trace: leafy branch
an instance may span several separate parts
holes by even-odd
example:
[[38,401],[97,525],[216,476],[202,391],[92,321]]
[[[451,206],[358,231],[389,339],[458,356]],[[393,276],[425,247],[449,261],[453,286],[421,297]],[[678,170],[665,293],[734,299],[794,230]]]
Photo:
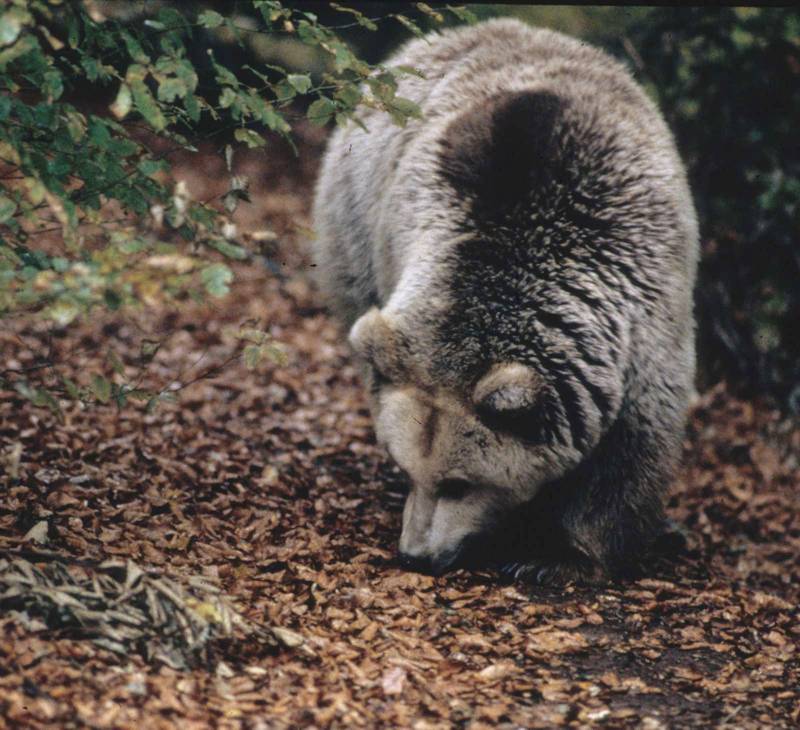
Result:
[[[332,2],[334,10],[350,17],[346,23],[323,25],[315,14],[274,0],[251,0],[237,4],[236,14],[207,9],[198,11],[164,3],[140,6],[141,14],[127,21],[101,15],[89,2],[48,0],[0,0],[0,318],[35,315],[66,328],[98,308],[113,311],[128,307],[148,307],[185,298],[225,297],[235,280],[229,261],[246,260],[253,254],[239,237],[230,219],[240,203],[248,200],[247,180],[233,173],[233,159],[237,148],[263,148],[272,134],[294,145],[291,126],[301,115],[314,125],[360,123],[359,114],[367,106],[388,113],[399,126],[420,115],[417,105],[397,94],[399,78],[412,69],[392,69],[360,59],[337,32],[356,26],[372,32],[383,22],[399,22],[416,36],[422,34],[417,20],[395,12],[380,19]],[[219,143],[229,172],[229,190],[207,203],[191,200],[183,183],[172,178],[170,161],[178,153],[192,153],[213,139]],[[275,64],[229,64],[212,49],[226,43],[244,47],[246,37],[254,34],[286,37],[310,49],[322,63],[322,71],[291,70]],[[440,25],[444,17],[424,3],[417,3],[418,18]],[[134,397],[137,389],[109,391],[99,382],[97,396]],[[251,364],[267,345],[250,341],[246,357]],[[16,384],[18,390],[42,405],[48,396]],[[459,20],[471,20],[463,8],[447,8]],[[192,51],[208,47],[204,59]]]

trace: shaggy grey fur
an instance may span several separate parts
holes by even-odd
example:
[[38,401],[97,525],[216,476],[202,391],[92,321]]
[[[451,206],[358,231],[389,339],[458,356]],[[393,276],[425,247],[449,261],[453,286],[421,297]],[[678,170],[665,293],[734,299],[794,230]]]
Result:
[[[491,460],[491,434],[497,434],[560,465],[556,472],[526,477],[532,488],[504,511],[505,497],[449,555],[466,556],[462,543],[493,545],[503,560],[514,560],[514,573],[542,581],[587,578],[622,572],[661,528],[663,495],[675,471],[694,374],[694,327],[692,295],[697,263],[697,222],[683,167],[661,114],[620,63],[579,41],[511,20],[494,20],[408,43],[386,63],[418,67],[426,78],[404,77],[397,93],[418,103],[425,117],[399,129],[384,113],[369,111],[363,117],[369,133],[352,124],[332,134],[319,178],[314,209],[316,273],[322,290],[351,334],[379,408],[382,390],[407,382],[427,394],[447,393],[481,424],[480,447]],[[486,373],[501,363],[521,364],[528,380],[492,391]]]

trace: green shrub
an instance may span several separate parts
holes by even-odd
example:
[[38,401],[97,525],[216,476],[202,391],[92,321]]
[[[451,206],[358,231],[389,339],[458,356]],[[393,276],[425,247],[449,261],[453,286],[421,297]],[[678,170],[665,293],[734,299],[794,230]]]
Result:
[[[365,105],[386,111],[399,126],[420,112],[413,103],[396,95],[398,75],[414,71],[369,64],[355,55],[333,28],[320,23],[314,13],[273,0],[238,2],[223,13],[198,4],[62,2],[58,0],[0,0],[0,318],[29,313],[66,328],[97,307],[108,310],[155,305],[165,300],[225,296],[235,278],[225,259],[247,259],[252,253],[231,236],[227,217],[247,195],[245,182],[232,174],[222,207],[191,203],[181,185],[174,186],[169,176],[171,155],[211,139],[224,151],[229,171],[236,147],[262,147],[270,133],[292,141],[288,110],[301,107],[313,124],[346,123]],[[57,409],[57,397],[124,402],[130,397],[153,397],[117,379],[112,383],[100,375],[87,390],[65,381],[62,387],[41,388],[8,369],[0,373],[0,387],[11,386],[37,403]],[[254,39],[288,39],[311,50],[317,71],[247,63]],[[331,3],[342,24],[374,30],[378,23],[361,12]],[[273,350],[264,337],[243,336],[249,366]],[[421,34],[414,19],[394,12],[388,20]],[[416,15],[437,22],[439,13],[420,3]],[[451,12],[465,18],[465,11],[455,7]]]
[[701,365],[707,382],[725,376],[788,399],[800,413],[800,146],[796,129],[800,113],[800,13],[786,8],[660,8],[651,10],[644,22],[631,26],[631,39],[640,56],[639,70],[664,109],[688,164],[703,234],[703,254],[697,295]]

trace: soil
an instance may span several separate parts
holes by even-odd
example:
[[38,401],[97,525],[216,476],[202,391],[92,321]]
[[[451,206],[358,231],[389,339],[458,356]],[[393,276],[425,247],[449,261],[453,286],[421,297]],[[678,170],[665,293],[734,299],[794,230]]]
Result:
[[[0,727],[186,728],[381,727],[446,728],[593,726],[660,728],[696,726],[789,728],[800,726],[800,428],[764,403],[739,399],[721,383],[698,397],[686,432],[685,465],[669,497],[669,514],[687,535],[688,547],[651,564],[641,579],[591,588],[540,589],[513,583],[487,571],[460,571],[436,578],[402,571],[396,560],[404,484],[375,439],[363,394],[341,332],[321,307],[311,284],[303,234],[322,136],[305,129],[298,161],[279,147],[241,159],[238,171],[251,175],[252,202],[236,214],[242,231],[269,229],[279,236],[273,253],[237,267],[239,281],[230,297],[203,306],[189,302],[150,312],[102,315],[64,331],[21,318],[0,334],[3,368],[31,369],[44,351],[60,371],[85,384],[95,372],[173,389],[177,399],[148,414],[142,406],[65,405],[62,420],[11,391],[0,391],[0,558],[21,558],[42,569],[61,561],[72,575],[92,576],[107,559],[133,560],[147,574],[185,584],[196,575],[218,586],[247,622],[294,631],[279,645],[235,635],[214,639],[213,648],[191,666],[175,668],[132,643],[126,653],[107,648],[79,626],[60,623],[49,613],[6,609],[0,612]],[[251,371],[238,356],[221,368],[238,346],[228,330],[255,321],[284,347],[286,363],[264,361]],[[177,165],[196,198],[224,193],[225,167],[210,157]],[[152,363],[140,370],[142,339],[163,342]],[[117,351],[125,372],[114,376],[107,350]]]

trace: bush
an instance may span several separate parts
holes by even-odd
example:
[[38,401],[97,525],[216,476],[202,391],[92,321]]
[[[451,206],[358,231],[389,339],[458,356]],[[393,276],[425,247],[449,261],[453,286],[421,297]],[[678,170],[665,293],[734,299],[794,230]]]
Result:
[[[396,95],[398,75],[414,71],[366,63],[310,10],[287,7],[275,0],[240,2],[228,13],[178,4],[105,4],[43,0],[0,0],[0,318],[29,313],[66,328],[95,309],[153,306],[167,300],[225,296],[234,279],[226,260],[248,259],[253,253],[237,239],[228,217],[247,196],[247,181],[231,174],[228,193],[216,205],[191,203],[184,187],[170,179],[170,156],[178,150],[195,150],[200,141],[213,139],[223,152],[230,172],[237,147],[261,148],[270,133],[291,141],[290,114],[300,106],[313,124],[347,123],[364,105],[386,111],[399,126],[420,112],[413,103]],[[57,410],[59,397],[124,404],[130,398],[158,399],[130,384],[98,376],[84,389],[66,380],[56,387],[28,382],[29,374],[6,369],[0,373],[0,387],[11,386],[37,403]],[[313,51],[317,72],[247,62],[254,39],[289,39]],[[242,336],[248,366],[274,351],[266,335],[248,330]],[[343,27],[378,28],[376,20],[334,3],[328,12],[339,16]],[[394,12],[387,19],[421,35],[415,19]],[[423,3],[416,15],[440,23],[441,15]],[[452,14],[465,19],[467,12],[454,7]]]
[[800,155],[796,129],[800,111],[800,13],[783,8],[660,8],[651,10],[645,21],[630,28],[632,44],[638,51],[638,70],[663,107],[688,165],[701,224],[703,251],[697,295],[700,359],[706,383],[724,377],[775,394],[800,413]]

